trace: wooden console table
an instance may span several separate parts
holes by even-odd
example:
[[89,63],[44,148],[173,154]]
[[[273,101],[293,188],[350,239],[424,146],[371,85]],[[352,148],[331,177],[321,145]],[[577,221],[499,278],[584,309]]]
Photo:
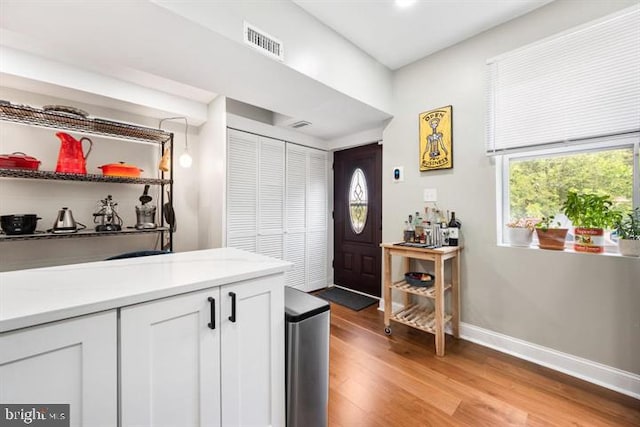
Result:
[[[459,337],[460,307],[460,265],[459,258],[461,247],[445,247],[433,249],[428,249],[395,245],[391,243],[384,243],[380,245],[383,249],[384,267],[384,315],[385,333],[391,335],[390,321],[392,320],[434,334],[435,338],[436,354],[443,357],[445,353],[444,327],[450,321],[454,337]],[[398,282],[392,282],[392,256],[399,256],[404,257],[403,264],[404,272],[410,272],[411,259],[432,261],[434,263],[435,285],[430,287],[421,287],[409,285],[404,279]],[[428,298],[434,301],[435,310],[430,310],[417,304],[411,304],[410,294]],[[392,309],[392,290],[400,291],[403,295],[404,308],[394,313]],[[446,260],[450,260],[451,268],[451,283],[444,284],[444,265]],[[445,291],[451,291],[451,309],[448,315],[444,306]]]

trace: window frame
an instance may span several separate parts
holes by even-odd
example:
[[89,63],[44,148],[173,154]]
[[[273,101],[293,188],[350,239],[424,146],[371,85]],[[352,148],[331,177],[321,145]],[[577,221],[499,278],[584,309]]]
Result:
[[[626,134],[592,139],[576,144],[564,144],[549,148],[539,148],[515,150],[495,156],[496,164],[496,203],[497,221],[496,225],[497,233],[497,245],[502,246],[513,247],[505,242],[504,229],[505,225],[510,219],[510,180],[509,172],[510,162],[515,159],[520,160],[535,159],[557,155],[575,154],[629,148],[633,148],[633,178],[632,205],[634,209],[640,206],[640,131]],[[532,246],[530,248],[538,249]]]

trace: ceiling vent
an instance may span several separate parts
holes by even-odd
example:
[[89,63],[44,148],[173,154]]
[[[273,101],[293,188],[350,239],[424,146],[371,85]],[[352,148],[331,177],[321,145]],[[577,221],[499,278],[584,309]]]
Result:
[[269,35],[263,31],[245,21],[244,24],[244,39],[245,43],[263,53],[273,58],[284,61],[284,48],[281,41]]
[[295,128],[299,128],[311,125],[311,123],[306,121],[297,121],[299,122],[292,123],[290,126],[290,127]]

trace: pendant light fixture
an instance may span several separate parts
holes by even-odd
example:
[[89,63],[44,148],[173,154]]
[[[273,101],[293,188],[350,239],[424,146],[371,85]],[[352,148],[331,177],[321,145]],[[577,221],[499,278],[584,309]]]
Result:
[[168,118],[160,119],[159,128],[161,128],[163,122],[171,120],[184,120],[185,125],[184,136],[185,145],[184,148],[184,152],[180,155],[179,159],[179,163],[181,167],[186,168],[190,168],[193,163],[193,159],[189,152],[188,145],[188,122],[186,117],[172,117]]

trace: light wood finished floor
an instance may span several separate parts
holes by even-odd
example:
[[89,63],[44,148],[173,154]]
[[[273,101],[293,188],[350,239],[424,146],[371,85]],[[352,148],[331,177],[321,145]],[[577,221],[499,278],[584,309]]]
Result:
[[434,336],[394,322],[392,337],[385,336],[383,329],[383,315],[375,306],[356,312],[335,304],[331,304],[330,379],[329,426],[357,426],[499,426],[514,425],[537,426],[640,426],[640,401],[554,371],[466,341],[447,336],[445,357],[439,358],[434,355]]

